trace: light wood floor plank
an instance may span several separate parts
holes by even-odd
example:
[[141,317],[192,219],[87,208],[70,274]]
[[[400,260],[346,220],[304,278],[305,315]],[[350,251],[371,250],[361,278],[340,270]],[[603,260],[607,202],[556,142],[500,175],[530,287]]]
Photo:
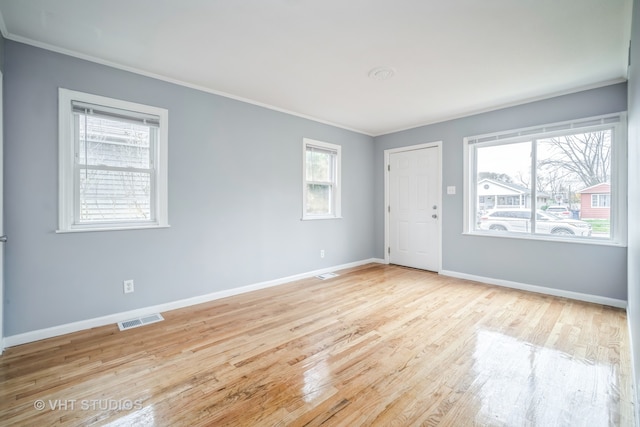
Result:
[[312,278],[165,313],[165,321],[122,332],[112,325],[11,348],[0,358],[0,425],[219,426],[347,426],[366,425],[389,426],[633,426],[632,380],[626,319],[624,310],[486,285],[407,268],[373,264],[343,271],[339,277],[324,281]]

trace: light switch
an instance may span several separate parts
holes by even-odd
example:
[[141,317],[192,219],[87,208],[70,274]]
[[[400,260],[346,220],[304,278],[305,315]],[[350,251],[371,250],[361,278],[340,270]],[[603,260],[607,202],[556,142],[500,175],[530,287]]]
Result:
[[450,195],[455,195],[456,193],[456,187],[454,186],[447,186],[447,194]]

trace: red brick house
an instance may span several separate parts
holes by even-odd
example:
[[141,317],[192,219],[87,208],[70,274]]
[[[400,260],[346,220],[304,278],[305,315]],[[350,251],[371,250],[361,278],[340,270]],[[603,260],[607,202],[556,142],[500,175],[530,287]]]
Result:
[[581,194],[581,219],[610,219],[610,214],[611,197],[610,194],[610,183],[602,183],[584,189],[576,193]]

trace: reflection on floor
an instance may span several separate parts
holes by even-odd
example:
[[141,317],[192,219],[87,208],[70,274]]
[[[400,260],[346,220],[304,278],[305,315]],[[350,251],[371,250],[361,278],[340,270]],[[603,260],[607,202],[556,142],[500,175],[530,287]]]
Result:
[[[558,350],[538,346],[500,333],[480,330],[477,334],[476,350],[473,355],[476,378],[474,393],[483,419],[494,420],[505,425],[524,425],[535,420],[536,425],[570,425],[575,418],[574,409],[580,407],[580,417],[588,424],[594,426],[607,426],[613,423],[611,408],[619,405],[621,385],[619,367],[610,363],[599,363],[596,358],[590,359],[583,355],[577,358]],[[526,411],[514,412],[512,408],[522,408]]]

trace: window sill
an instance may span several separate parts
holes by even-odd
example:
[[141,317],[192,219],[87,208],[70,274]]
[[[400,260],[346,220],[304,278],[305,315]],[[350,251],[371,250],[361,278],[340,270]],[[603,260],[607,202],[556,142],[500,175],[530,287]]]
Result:
[[549,238],[542,235],[522,235],[515,233],[502,232],[504,233],[480,232],[475,231],[473,232],[464,232],[461,234],[467,236],[490,237],[523,240],[529,240],[550,242],[579,244],[604,246],[621,247],[627,247],[627,241],[620,241],[612,239],[599,239],[592,237],[564,237],[566,238],[558,237]]
[[61,230],[59,229],[54,232],[57,234],[77,233],[88,232],[118,231],[132,230],[153,229],[157,229],[170,228],[170,225],[160,225],[155,224],[151,225],[136,225],[120,226],[98,227],[93,227],[81,228],[83,227]]
[[301,220],[304,221],[323,220],[341,219],[344,217],[340,216],[319,216],[315,217],[302,217]]

